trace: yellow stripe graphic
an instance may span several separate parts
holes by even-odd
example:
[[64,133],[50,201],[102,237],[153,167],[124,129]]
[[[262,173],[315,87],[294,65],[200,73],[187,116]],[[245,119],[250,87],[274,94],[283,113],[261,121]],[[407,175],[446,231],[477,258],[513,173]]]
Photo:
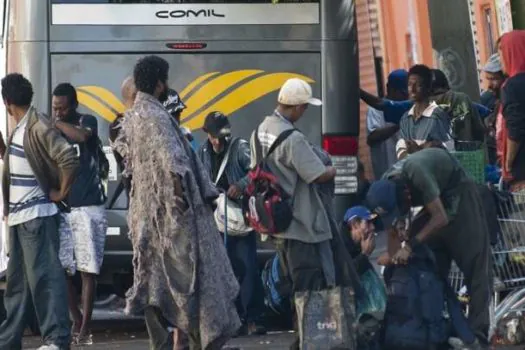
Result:
[[221,72],[210,72],[212,73],[205,74],[199,77],[193,81],[187,86],[179,93],[180,98],[183,100],[187,97],[187,94],[191,92],[197,85],[211,77],[218,75]]
[[90,95],[80,90],[77,91],[77,96],[79,103],[85,106],[106,120],[111,123],[116,119],[116,115],[114,111],[107,107],[101,102],[96,99]]
[[[254,76],[263,72],[262,70],[237,70],[220,75],[220,72],[212,72],[200,76],[186,86],[180,94],[181,99],[188,97],[185,103],[188,107],[183,113],[182,119],[183,125],[191,129],[197,129],[202,127],[206,115],[213,111],[218,110],[229,116],[245,106],[266,95],[279,89],[285,81],[291,78],[299,78],[311,83],[315,83],[312,79],[303,75],[285,72],[266,74],[253,79]],[[117,113],[122,113],[126,110],[122,102],[110,91],[100,86],[89,85],[78,87],[77,92],[79,103],[88,108],[110,123],[114,121]],[[236,88],[228,94],[219,98],[222,93],[245,79],[248,81]]]
[[125,110],[125,106],[123,104],[113,93],[106,89],[98,86],[82,86],[77,89],[93,94],[92,95],[96,96],[107,104],[117,112],[122,114]]
[[258,70],[240,70],[224,74],[214,79],[206,84],[197,91],[185,102],[187,109],[182,112],[181,120],[185,120],[200,108],[204,106],[226,90],[242,80],[260,73],[264,71]]
[[213,111],[220,111],[227,115],[231,114],[252,102],[270,93],[279,89],[283,85],[285,81],[291,78],[300,78],[312,84],[314,81],[308,77],[292,73],[275,73],[262,76],[248,82],[237,88],[229,94],[218,101],[195,116],[190,116],[188,121],[183,125],[191,129],[202,128],[206,115]]

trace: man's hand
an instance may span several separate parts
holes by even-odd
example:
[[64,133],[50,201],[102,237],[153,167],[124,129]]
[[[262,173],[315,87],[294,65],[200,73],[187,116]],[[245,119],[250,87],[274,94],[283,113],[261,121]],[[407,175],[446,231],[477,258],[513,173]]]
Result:
[[406,140],[406,149],[408,154],[416,153],[417,152],[421,150],[421,147],[413,140]]
[[375,248],[375,236],[372,234],[366,239],[361,240],[361,251],[363,255],[369,256],[371,255]]
[[237,199],[241,197],[242,195],[243,194],[241,189],[236,185],[231,185],[228,190],[227,192],[227,196],[232,199]]
[[392,259],[388,253],[387,251],[386,253],[384,253],[379,257],[377,261],[378,265],[383,266],[387,266],[391,264],[392,264]]
[[399,265],[406,265],[408,261],[408,260],[412,254],[412,252],[409,246],[405,244],[405,246],[398,250],[397,252],[392,259],[393,263]]
[[52,189],[49,193],[49,199],[53,202],[57,203],[64,200],[65,199],[67,195],[62,192],[59,190]]

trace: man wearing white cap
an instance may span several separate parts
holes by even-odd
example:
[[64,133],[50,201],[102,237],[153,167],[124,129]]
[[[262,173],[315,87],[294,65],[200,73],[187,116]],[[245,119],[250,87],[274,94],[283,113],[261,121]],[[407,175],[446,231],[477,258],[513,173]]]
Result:
[[[337,173],[334,167],[324,165],[303,133],[297,130],[289,136],[271,153],[267,162],[271,171],[277,178],[283,190],[292,196],[293,210],[293,220],[286,231],[274,236],[277,249],[291,282],[292,292],[323,289],[335,280],[333,257],[330,241],[332,237],[328,215],[318,194],[311,184],[331,182]],[[251,138],[252,168],[263,159],[257,159],[257,154],[265,157],[270,147],[280,134],[289,129],[295,129],[294,123],[301,119],[309,105],[318,106],[322,105],[322,101],[312,96],[312,90],[309,84],[300,79],[293,78],[285,82],[278,95],[278,106],[273,113],[265,118]]]
[[493,111],[495,110],[497,100],[499,100],[501,88],[505,80],[505,76],[503,72],[499,54],[496,53],[491,56],[483,68],[485,75],[485,79],[487,84],[486,89],[481,96],[481,104]]

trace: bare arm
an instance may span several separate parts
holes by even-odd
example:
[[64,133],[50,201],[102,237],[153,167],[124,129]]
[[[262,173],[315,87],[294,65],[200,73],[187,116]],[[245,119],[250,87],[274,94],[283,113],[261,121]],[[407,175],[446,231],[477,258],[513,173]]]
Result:
[[449,220],[447,214],[445,210],[442,202],[439,197],[427,204],[425,207],[426,212],[430,215],[430,219],[428,221],[419,232],[415,235],[413,239],[418,243],[424,243],[432,236],[442,228],[449,224]]
[[62,121],[55,121],[55,127],[63,133],[66,137],[74,142],[79,143],[83,143],[89,140],[93,133],[91,129],[73,125]]
[[369,134],[367,138],[367,142],[369,146],[372,146],[379,143],[383,142],[388,139],[392,136],[399,130],[399,126],[394,124],[391,124],[391,125],[384,126],[386,127],[376,129]]
[[378,110],[382,111],[384,110],[384,106],[383,99],[377,96],[371,94],[361,89],[360,90],[360,98],[368,105]]
[[512,140],[511,138],[507,138],[507,147],[506,166],[506,170],[510,172],[511,170],[512,172],[512,165],[514,162],[520,147],[520,142]]
[[330,167],[327,167],[325,172],[314,181],[314,183],[325,183],[331,181],[335,178],[336,174],[336,170],[334,167],[328,166]]

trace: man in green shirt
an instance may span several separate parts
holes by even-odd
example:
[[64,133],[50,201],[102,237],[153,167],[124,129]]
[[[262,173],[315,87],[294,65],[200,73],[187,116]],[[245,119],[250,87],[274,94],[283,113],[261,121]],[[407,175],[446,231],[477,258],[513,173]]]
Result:
[[472,102],[468,95],[460,92],[452,91],[447,78],[444,72],[438,69],[433,69],[433,94],[432,99],[444,110],[449,114],[452,134],[455,141],[475,141],[484,142],[485,132],[482,120],[478,111]]
[[[392,228],[389,236],[388,253],[387,262],[398,264],[406,264],[416,246],[425,243],[432,249],[436,257],[439,272],[444,278],[448,277],[451,261],[454,260],[465,276],[465,282],[471,297],[470,301],[469,322],[478,339],[480,344],[488,344],[489,312],[492,284],[489,234],[485,224],[483,207],[476,184],[468,178],[464,170],[453,156],[442,148],[427,148],[407,156],[401,165],[388,172],[383,179],[372,184],[367,196],[367,203],[383,220],[386,227],[399,227],[398,223],[404,220],[411,222],[407,241],[402,244],[398,241]],[[410,214],[410,208],[420,206],[424,209],[412,220],[406,220]]]

